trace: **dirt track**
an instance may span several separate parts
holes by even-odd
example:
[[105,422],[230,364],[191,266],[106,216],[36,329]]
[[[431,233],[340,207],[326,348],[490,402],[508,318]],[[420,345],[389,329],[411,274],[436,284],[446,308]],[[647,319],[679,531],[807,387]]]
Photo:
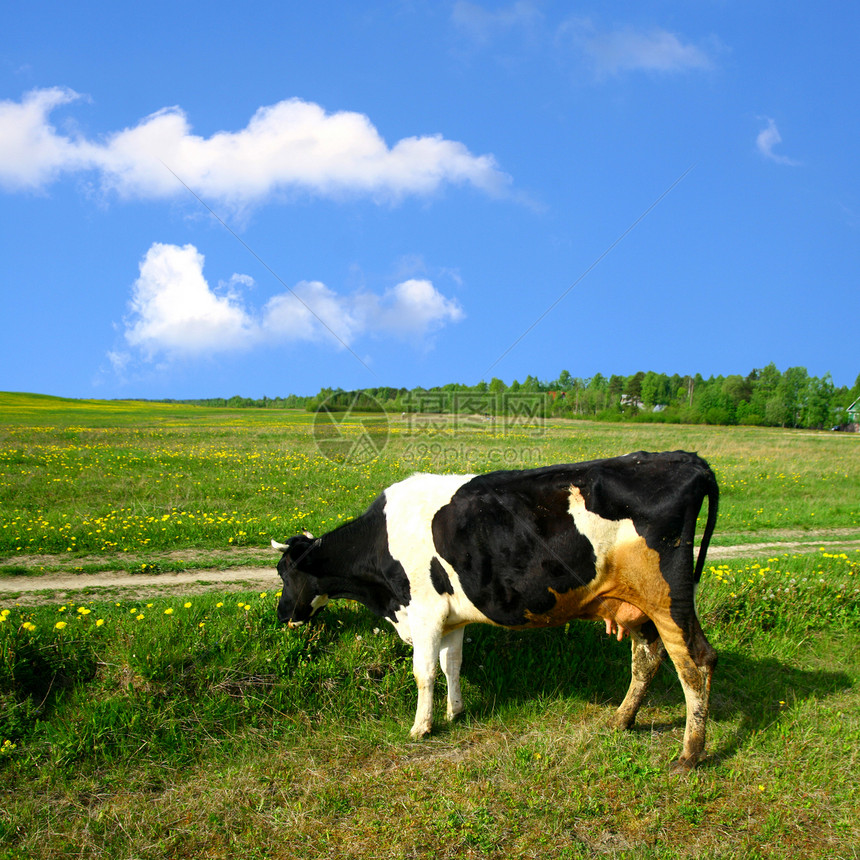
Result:
[[0,600],[7,596],[24,603],[63,601],[73,594],[80,598],[82,592],[92,597],[92,592],[97,590],[99,599],[111,596],[134,598],[182,593],[197,594],[213,591],[260,590],[274,591],[280,589],[280,581],[275,569],[271,568],[235,568],[227,570],[196,570],[173,573],[147,574],[134,574],[113,572],[82,574],[54,573],[32,576],[26,575],[0,578]]
[[[73,595],[79,600],[85,595],[92,598],[97,590],[99,599],[121,598],[129,599],[178,593],[191,594],[215,591],[257,590],[273,592],[281,588],[274,561],[270,567],[246,567],[158,573],[136,573],[110,572],[80,573],[60,572],[0,577],[0,600],[11,599],[23,603],[65,601]],[[860,549],[860,539],[853,530],[850,535],[829,534],[825,539],[814,540],[809,535],[803,539],[711,547],[708,553],[708,561],[713,562],[745,557],[758,558],[785,553],[812,553],[820,550],[853,552]]]

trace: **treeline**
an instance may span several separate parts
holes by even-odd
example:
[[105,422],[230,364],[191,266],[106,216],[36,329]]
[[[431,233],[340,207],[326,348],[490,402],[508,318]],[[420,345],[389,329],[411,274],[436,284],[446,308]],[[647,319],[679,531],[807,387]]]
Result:
[[160,402],[173,402],[201,406],[227,408],[307,408],[308,401],[312,399],[304,396],[290,395],[283,397],[270,398],[265,396],[257,399],[235,395],[229,398],[207,398],[178,400],[168,399]]
[[735,424],[828,429],[858,422],[857,412],[847,410],[860,396],[860,375],[852,388],[835,386],[829,373],[822,377],[810,376],[804,367],[792,367],[782,372],[772,363],[745,376],[736,375],[703,377],[640,371],[630,376],[596,374],[589,378],[575,377],[565,369],[556,380],[543,381],[532,376],[508,384],[497,378],[470,386],[453,383],[428,389],[380,387],[354,391],[325,388],[313,397],[295,396],[255,399],[238,397],[183,401],[208,406],[257,408],[303,408],[310,411],[336,410],[510,415],[516,417],[562,417],[620,421],[627,420],[673,423]]

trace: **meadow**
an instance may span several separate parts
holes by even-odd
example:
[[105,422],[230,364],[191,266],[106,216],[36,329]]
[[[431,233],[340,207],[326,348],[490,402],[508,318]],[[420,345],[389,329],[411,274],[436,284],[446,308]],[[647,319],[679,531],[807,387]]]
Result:
[[[76,401],[8,394],[0,397],[0,573],[45,587],[36,603],[0,600],[0,858],[392,857],[857,857],[860,757],[860,440],[846,435],[769,429],[425,418],[352,416],[330,425],[305,412]],[[59,601],[49,586],[54,571],[128,570],[222,565],[231,558],[273,568],[268,542],[307,528],[318,534],[361,512],[382,488],[416,470],[470,472],[675,448],[696,450],[713,465],[722,489],[714,553],[699,591],[703,627],[718,651],[706,761],[685,779],[667,773],[684,733],[684,698],[671,664],[663,665],[633,731],[617,735],[605,728],[629,681],[629,648],[586,622],[532,634],[469,627],[463,673],[466,715],[447,726],[440,680],[434,736],[419,743],[408,738],[416,698],[408,649],[387,626],[354,603],[336,602],[310,627],[292,631],[276,625],[276,591],[106,599],[82,592]]]

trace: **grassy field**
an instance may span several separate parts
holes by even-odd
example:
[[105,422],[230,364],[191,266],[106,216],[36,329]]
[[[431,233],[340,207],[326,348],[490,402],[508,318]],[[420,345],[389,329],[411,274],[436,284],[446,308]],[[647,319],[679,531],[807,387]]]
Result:
[[0,557],[7,576],[38,575],[47,589],[53,570],[219,565],[232,556],[272,566],[266,543],[306,528],[319,533],[360,512],[383,487],[417,469],[457,472],[537,465],[650,449],[696,449],[715,467],[722,490],[717,546],[785,543],[785,547],[709,563],[699,596],[704,629],[719,652],[706,761],[689,778],[670,777],[667,766],[680,749],[684,723],[683,693],[670,664],[661,669],[632,732],[617,734],[604,728],[629,680],[629,649],[588,624],[525,634],[474,626],[468,629],[463,676],[467,714],[448,727],[440,688],[434,736],[420,743],[408,739],[416,698],[408,648],[383,624],[354,603],[335,603],[312,626],[293,631],[276,626],[272,591],[98,601],[91,596],[26,606],[0,600],[0,858],[224,858],[807,857],[860,857],[860,755],[860,453],[855,436],[757,429],[557,423],[545,426],[488,421],[353,417],[346,425],[316,426],[310,414],[272,410],[213,410],[173,405],[63,401],[26,395],[0,395]]
[[148,554],[267,546],[270,537],[283,538],[306,528],[320,533],[361,512],[381,489],[415,471],[471,472],[575,461],[639,450],[697,450],[716,470],[722,493],[717,542],[731,544],[798,537],[860,538],[860,439],[853,434],[799,432],[756,428],[722,428],[561,422],[530,425],[466,419],[363,418],[335,427],[335,438],[308,413],[283,410],[222,410],[166,404],[69,402],[29,395],[0,394],[0,549],[6,567],[48,569],[60,560],[80,560],[82,569],[105,558],[115,564],[130,556],[129,570],[146,563]]

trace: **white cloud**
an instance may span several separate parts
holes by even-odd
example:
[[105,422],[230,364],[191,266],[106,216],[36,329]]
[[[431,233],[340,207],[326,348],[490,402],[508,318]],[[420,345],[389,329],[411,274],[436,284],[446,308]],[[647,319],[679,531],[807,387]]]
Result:
[[704,51],[689,43],[684,43],[677,35],[661,29],[638,31],[630,27],[606,33],[593,33],[585,40],[584,50],[593,63],[597,73],[614,75],[625,71],[642,70],[665,72],[678,72],[693,69],[709,69],[713,63]]
[[140,275],[134,285],[130,303],[131,321],[127,323],[125,338],[130,346],[139,348],[148,358],[162,352],[171,355],[190,355],[240,349],[248,346],[256,337],[256,325],[243,307],[240,296],[234,289],[221,296],[213,292],[203,276],[204,258],[193,245],[179,246],[153,243],[140,265]]
[[519,30],[529,33],[542,22],[543,16],[533,3],[520,0],[500,9],[488,10],[478,4],[464,0],[456,0],[452,12],[452,21],[457,29],[478,43],[483,44],[500,35],[515,30]]
[[[318,281],[300,282],[295,288],[271,297],[260,310],[246,308],[239,289],[254,285],[247,275],[235,275],[217,292],[211,289],[203,274],[204,258],[193,245],[180,246],[154,243],[140,263],[140,275],[133,287],[124,334],[127,345],[145,361],[208,356],[250,349],[266,344],[282,344],[300,341],[322,341],[345,348],[364,335],[392,336],[416,343],[446,324],[459,321],[465,314],[457,302],[442,295],[428,279],[408,279],[379,295],[365,291],[343,297]],[[127,352],[114,351],[108,356],[117,373],[125,370],[131,359]]]
[[[648,71],[666,73],[678,73],[693,70],[705,70],[713,67],[713,60],[708,52],[677,35],[661,28],[639,29],[627,26],[610,31],[600,31],[590,18],[570,17],[558,29],[559,44],[573,44],[578,52],[584,57],[598,77],[612,76],[631,71]],[[715,47],[717,40],[710,39]]]
[[670,73],[713,68],[714,63],[711,54],[723,48],[715,38],[708,39],[710,51],[695,45],[676,34],[660,28],[640,29],[628,26],[602,32],[588,17],[570,16],[557,25],[545,27],[545,16],[536,3],[522,0],[497,8],[489,9],[470,0],[457,0],[454,5],[451,20],[456,29],[480,45],[497,42],[510,33],[519,33],[527,36],[533,45],[545,48],[550,32],[566,52],[573,46],[578,57],[583,57],[599,77],[640,70]]
[[756,141],[757,148],[762,155],[770,160],[780,164],[792,166],[798,166],[800,162],[774,152],[774,147],[782,142],[782,138],[774,120],[768,117],[763,117],[767,121],[767,125],[758,135]]
[[478,45],[497,44],[511,32],[526,36],[531,46],[544,51],[554,41],[566,56],[573,49],[574,57],[585,60],[597,77],[612,76],[631,71],[647,71],[669,73],[711,69],[714,65],[713,54],[724,49],[718,39],[710,36],[706,41],[708,49],[696,45],[676,34],[658,27],[645,29],[629,26],[603,31],[589,17],[569,16],[556,25],[545,26],[545,16],[534,2],[519,0],[506,6],[490,9],[469,0],[456,0],[451,19],[455,28]]
[[328,340],[341,345],[350,345],[366,327],[361,315],[356,312],[354,301],[340,296],[320,281],[300,282],[293,290],[274,295],[263,308],[259,323],[262,338],[276,342]]
[[77,100],[79,96],[71,90],[63,88],[51,88],[28,92],[20,103],[0,100],[0,186],[13,190],[39,188],[56,178],[61,172],[84,169],[90,166],[90,153],[87,145],[70,137],[59,135],[47,121],[48,114],[57,107]]
[[422,336],[429,330],[437,328],[448,322],[457,322],[465,316],[457,301],[446,298],[438,292],[430,281],[425,279],[410,279],[396,285],[385,293],[379,303],[378,326],[381,330],[390,332],[401,337],[407,337],[411,335]]
[[193,134],[186,113],[179,107],[164,108],[131,127],[110,134],[98,142],[58,132],[48,118],[53,110],[80,97],[71,90],[56,88],[29,92],[20,103],[0,101],[0,183],[11,190],[43,187],[63,173],[95,171],[103,188],[125,198],[166,198],[186,193],[176,176],[202,196],[240,207],[258,203],[279,192],[299,192],[327,196],[358,194],[389,200],[412,194],[429,194],[449,183],[471,185],[489,193],[501,193],[511,179],[499,169],[492,155],[474,156],[464,144],[435,135],[405,138],[389,147],[366,115],[345,111],[329,113],[316,104],[292,98],[258,110],[243,130],[218,132],[207,138]]

